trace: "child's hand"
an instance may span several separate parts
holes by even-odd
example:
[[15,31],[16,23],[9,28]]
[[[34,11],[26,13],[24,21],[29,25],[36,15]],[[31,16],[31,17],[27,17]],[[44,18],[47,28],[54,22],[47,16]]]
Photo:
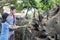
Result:
[[15,25],[14,24],[13,29],[18,29],[20,27]]
[[14,30],[19,28],[21,26],[12,25],[11,24],[9,28]]

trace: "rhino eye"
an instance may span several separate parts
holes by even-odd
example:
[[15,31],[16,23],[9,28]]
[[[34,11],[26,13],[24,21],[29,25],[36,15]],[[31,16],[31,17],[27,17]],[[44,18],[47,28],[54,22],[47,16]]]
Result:
[[57,24],[59,22],[56,21],[55,23]]
[[51,36],[51,38],[54,38],[54,36]]

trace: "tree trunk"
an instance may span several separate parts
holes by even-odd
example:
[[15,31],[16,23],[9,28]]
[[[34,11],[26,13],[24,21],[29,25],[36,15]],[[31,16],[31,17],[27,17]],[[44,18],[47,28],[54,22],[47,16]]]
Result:
[[33,19],[35,19],[35,10],[34,8]]
[[49,18],[49,13],[50,12],[46,11],[47,15],[47,20],[49,19],[48,16]]
[[28,13],[29,9],[28,11],[28,8],[25,16],[27,20],[28,16],[27,18]]
[[1,7],[0,10],[1,16],[3,13],[3,7]]

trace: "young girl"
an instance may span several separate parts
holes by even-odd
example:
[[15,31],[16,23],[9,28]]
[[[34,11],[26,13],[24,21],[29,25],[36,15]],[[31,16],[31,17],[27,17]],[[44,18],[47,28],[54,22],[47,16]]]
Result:
[[2,27],[0,40],[8,40],[9,34],[9,24],[7,22],[9,14],[5,13],[2,15],[3,22],[2,20]]
[[15,26],[13,28],[13,25],[11,25],[7,22],[9,19],[9,14],[8,13],[4,13],[2,16],[2,21],[3,19],[2,23],[2,27],[0,40],[8,40],[9,38],[10,33],[9,35],[9,29],[17,29],[19,27]]

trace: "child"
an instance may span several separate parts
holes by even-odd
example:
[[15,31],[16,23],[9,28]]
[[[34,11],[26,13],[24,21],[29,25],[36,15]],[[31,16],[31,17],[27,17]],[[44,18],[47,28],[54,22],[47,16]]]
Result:
[[[16,25],[16,16],[15,15],[16,11],[16,7],[15,6],[11,6],[10,11],[8,23],[11,25]],[[10,29],[9,30],[10,35],[9,40],[14,40],[14,36],[15,38],[14,34],[14,30]]]
[[2,15],[3,22],[2,20],[2,27],[0,40],[8,40],[9,34],[9,24],[7,22],[9,14],[5,13]]
[[10,36],[9,31],[9,29],[15,29],[19,27],[14,26],[14,28],[12,24],[11,26],[8,22],[9,18],[9,14],[8,13],[4,13],[2,16],[3,21],[2,22],[2,27],[0,40],[9,40],[9,34]]

